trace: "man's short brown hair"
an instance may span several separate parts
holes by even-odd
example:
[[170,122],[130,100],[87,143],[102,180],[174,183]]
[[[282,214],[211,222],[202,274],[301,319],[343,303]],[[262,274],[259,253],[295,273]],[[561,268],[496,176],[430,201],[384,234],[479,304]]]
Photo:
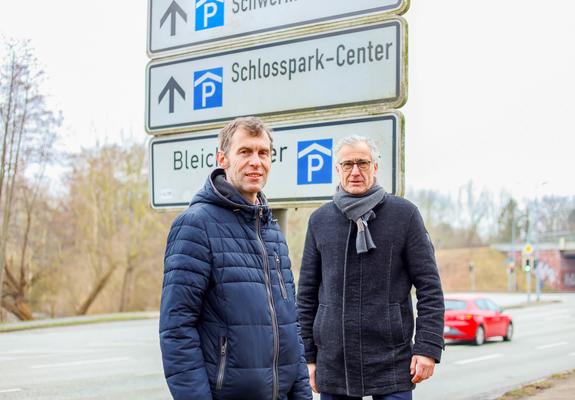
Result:
[[225,153],[229,150],[232,136],[241,127],[253,136],[260,136],[265,132],[270,140],[270,151],[272,147],[273,141],[270,129],[264,124],[262,120],[257,117],[251,116],[246,117],[238,117],[229,123],[220,131],[218,136],[219,144],[219,151]]

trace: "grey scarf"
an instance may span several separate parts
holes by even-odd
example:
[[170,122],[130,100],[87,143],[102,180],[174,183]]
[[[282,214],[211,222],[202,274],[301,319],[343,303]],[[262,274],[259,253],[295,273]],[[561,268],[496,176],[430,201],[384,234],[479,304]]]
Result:
[[349,219],[357,223],[356,249],[358,254],[364,253],[376,247],[371,237],[368,226],[368,221],[376,216],[372,209],[384,200],[386,194],[384,190],[381,186],[374,184],[367,192],[358,196],[345,192],[339,185],[334,198],[334,203],[344,214]]

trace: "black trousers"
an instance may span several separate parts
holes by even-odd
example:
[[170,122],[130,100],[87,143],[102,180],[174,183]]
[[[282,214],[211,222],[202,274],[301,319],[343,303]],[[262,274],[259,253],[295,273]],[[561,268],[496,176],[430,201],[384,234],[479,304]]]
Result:
[[[372,396],[373,400],[412,400],[412,391],[405,391],[403,392],[398,392],[390,394],[384,395],[378,395]],[[321,393],[321,400],[361,400],[361,397],[351,397],[343,395],[334,395],[326,393]]]

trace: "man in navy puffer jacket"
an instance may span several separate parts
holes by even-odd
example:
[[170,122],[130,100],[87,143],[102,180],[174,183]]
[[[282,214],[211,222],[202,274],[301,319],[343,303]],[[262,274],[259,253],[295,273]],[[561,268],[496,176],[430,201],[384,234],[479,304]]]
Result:
[[217,159],[221,168],[213,171],[186,211],[177,217],[168,236],[160,317],[160,339],[165,375],[171,394],[175,400],[312,400],[302,340],[299,333],[293,276],[291,272],[287,245],[261,191],[266,182],[271,163],[272,138],[270,132],[258,118],[249,117],[234,120],[220,132]]

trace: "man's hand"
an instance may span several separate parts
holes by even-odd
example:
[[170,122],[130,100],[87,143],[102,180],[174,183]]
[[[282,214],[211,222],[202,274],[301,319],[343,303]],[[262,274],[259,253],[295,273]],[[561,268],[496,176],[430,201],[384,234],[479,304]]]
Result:
[[[427,379],[433,375],[435,364],[435,360],[429,357],[420,355],[414,355],[412,358],[410,368],[410,374],[413,375],[412,382],[416,384],[421,382],[426,379]],[[315,364],[314,366],[314,373],[315,371]]]
[[309,363],[311,364],[307,364],[309,375],[309,381],[311,389],[316,393],[319,393],[316,386],[316,364],[314,363]]

